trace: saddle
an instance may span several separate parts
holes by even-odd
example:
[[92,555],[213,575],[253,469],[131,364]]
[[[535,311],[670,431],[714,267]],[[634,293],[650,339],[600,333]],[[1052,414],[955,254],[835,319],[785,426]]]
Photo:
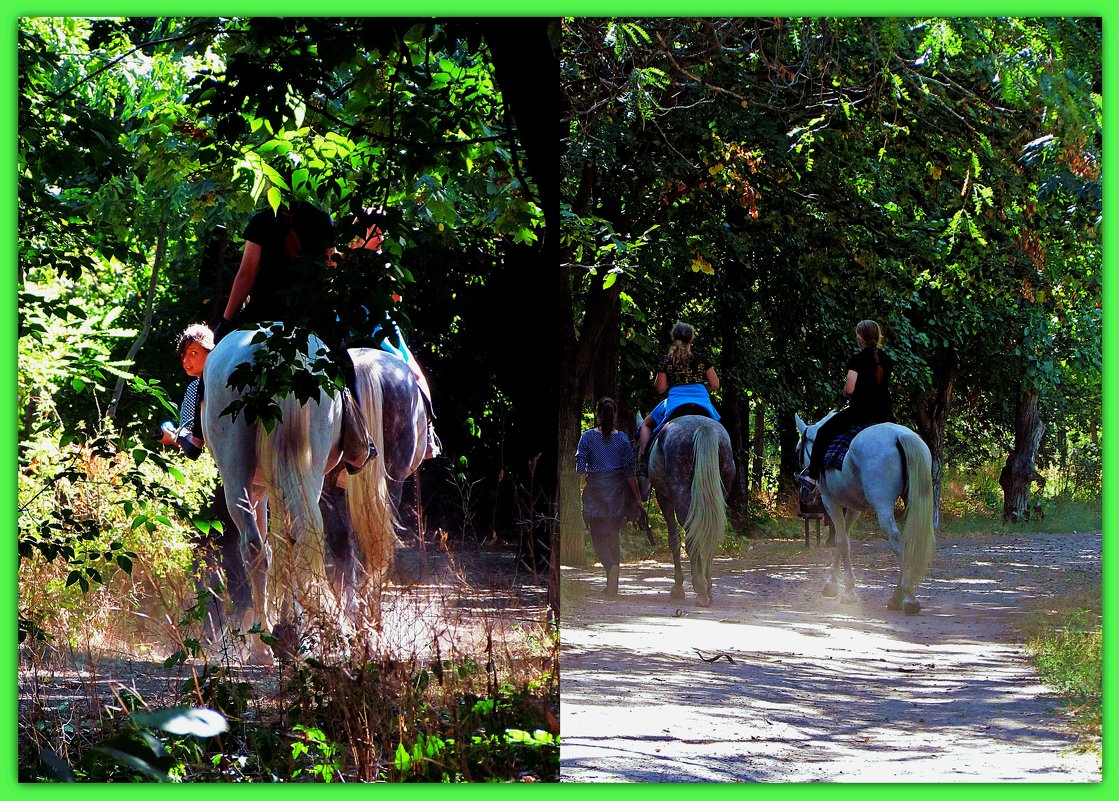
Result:
[[826,452],[823,465],[825,470],[830,469],[841,470],[844,459],[855,436],[870,425],[860,424],[837,436],[829,446]]
[[665,418],[655,430],[650,440],[650,451],[653,443],[661,436],[666,425],[671,421],[679,417],[690,415],[696,415],[711,418],[709,411],[703,406],[695,403],[683,403],[678,406],[669,414]]

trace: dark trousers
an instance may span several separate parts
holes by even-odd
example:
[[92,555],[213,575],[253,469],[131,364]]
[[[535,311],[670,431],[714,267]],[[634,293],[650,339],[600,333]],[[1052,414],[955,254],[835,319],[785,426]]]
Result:
[[849,407],[839,411],[818,428],[812,449],[808,471],[808,476],[818,480],[823,470],[823,464],[828,448],[837,437],[861,422],[863,418]]
[[607,519],[596,518],[586,520],[591,535],[592,543],[596,556],[607,571],[621,562],[620,533],[624,520],[611,518]]

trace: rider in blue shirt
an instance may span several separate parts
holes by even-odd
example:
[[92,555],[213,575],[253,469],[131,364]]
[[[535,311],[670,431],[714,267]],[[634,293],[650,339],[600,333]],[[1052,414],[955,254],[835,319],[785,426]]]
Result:
[[639,453],[637,463],[637,475],[646,477],[648,473],[647,446],[665,421],[682,405],[700,406],[715,421],[721,419],[711,402],[709,390],[719,389],[719,380],[711,363],[707,358],[693,349],[694,331],[690,325],[680,322],[675,325],[672,331],[672,344],[656,373],[653,384],[654,390],[659,393],[669,392],[667,398],[659,403],[644,420],[639,435]]

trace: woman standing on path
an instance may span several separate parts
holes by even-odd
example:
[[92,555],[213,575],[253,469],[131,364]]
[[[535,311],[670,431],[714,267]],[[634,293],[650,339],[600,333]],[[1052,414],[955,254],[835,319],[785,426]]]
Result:
[[617,403],[611,398],[605,397],[597,403],[595,417],[597,426],[582,433],[576,452],[576,471],[586,477],[582,499],[584,520],[590,531],[595,554],[605,569],[607,578],[606,597],[617,596],[621,557],[620,542],[620,531],[624,522],[627,497],[632,497],[643,515],[640,493],[635,479],[633,450],[628,438],[616,428]]

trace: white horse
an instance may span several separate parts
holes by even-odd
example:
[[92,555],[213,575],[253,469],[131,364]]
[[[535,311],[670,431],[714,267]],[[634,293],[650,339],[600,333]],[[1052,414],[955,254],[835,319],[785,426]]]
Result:
[[[852,602],[856,600],[848,534],[864,511],[873,510],[887,535],[889,546],[900,560],[900,576],[887,607],[915,615],[921,608],[913,594],[925,576],[935,550],[930,450],[918,435],[906,427],[891,422],[866,427],[853,438],[840,470],[825,469],[818,484],[824,505],[835,525],[835,553],[823,594],[828,597],[837,595],[839,563],[843,561],[846,583],[842,601]],[[807,466],[819,426],[835,412],[809,426],[797,415],[796,424],[801,436],[798,451],[803,466]],[[893,515],[897,498],[905,499],[907,513],[904,532],[900,532]]]
[[[222,412],[242,394],[228,387],[228,378],[241,363],[251,362],[260,345],[251,343],[259,329],[231,331],[208,356],[204,372],[205,392],[202,410],[203,431],[220,473],[230,514],[240,533],[241,550],[253,585],[253,609],[241,615],[242,632],[257,623],[267,633],[278,619],[275,634],[281,640],[281,653],[294,653],[301,612],[320,623],[335,619],[340,631],[345,631],[344,612],[353,626],[361,622],[352,596],[344,605],[327,590],[322,513],[319,504],[325,476],[341,461],[341,395],[321,392],[301,406],[292,395],[276,399],[283,418],[270,433],[260,424],[248,425],[243,413],[235,418]],[[348,511],[374,592],[370,608],[373,624],[380,623],[380,587],[395,540],[382,459],[372,459],[359,474],[349,477]],[[381,405],[379,385],[366,381],[358,388],[378,452],[383,446],[379,413]],[[324,343],[310,335],[307,352],[300,355],[302,366],[309,369]],[[253,639],[251,659],[269,664],[273,657],[262,641]],[[280,599],[277,619],[267,594],[270,582]],[[269,539],[269,509],[273,514],[277,537]]]

